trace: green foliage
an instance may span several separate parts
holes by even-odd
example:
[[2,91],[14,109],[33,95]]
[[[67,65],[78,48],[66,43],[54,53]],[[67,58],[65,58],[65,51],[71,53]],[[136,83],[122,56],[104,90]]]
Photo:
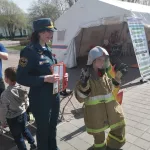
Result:
[[10,37],[14,38],[16,30],[19,29],[21,32],[22,30],[22,29],[26,27],[27,21],[27,16],[25,14],[14,2],[6,0],[0,0],[0,27],[4,28],[5,32],[8,32],[8,33],[6,33],[7,36],[9,32],[9,36],[10,34]]
[[6,47],[9,51],[9,49],[12,50],[19,50],[19,51],[23,49],[25,46],[8,46],[10,47]]
[[33,3],[29,10],[30,21],[32,22],[33,21],[40,18],[51,18],[54,22],[60,15],[60,10],[59,12],[58,8],[51,4],[51,1],[47,0],[38,0],[38,1]]
[[146,5],[150,5],[150,0],[120,0],[123,1],[135,3],[143,4]]

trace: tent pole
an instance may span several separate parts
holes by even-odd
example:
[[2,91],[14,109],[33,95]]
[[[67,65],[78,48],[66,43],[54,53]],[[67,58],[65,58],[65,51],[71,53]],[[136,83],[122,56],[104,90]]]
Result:
[[[125,22],[123,22],[123,26],[121,30],[120,37],[119,35],[119,40],[120,40],[125,26]],[[121,51],[121,56],[123,53],[123,51]]]
[[80,56],[80,52],[82,43],[83,37],[84,29],[83,27],[82,31],[80,43],[79,51],[79,55],[77,56]]
[[121,30],[121,32],[119,38],[120,39],[123,32],[125,26],[125,22],[123,22],[123,26]]
[[101,40],[104,40],[100,43],[104,42],[106,32],[107,28],[107,25],[103,25],[105,26],[104,36],[103,34],[103,39]]

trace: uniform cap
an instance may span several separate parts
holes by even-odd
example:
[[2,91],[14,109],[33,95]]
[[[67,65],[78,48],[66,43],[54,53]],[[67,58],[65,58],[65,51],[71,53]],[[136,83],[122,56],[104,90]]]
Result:
[[49,18],[40,18],[42,19],[35,20],[33,23],[33,28],[34,32],[37,31],[37,32],[44,31],[46,30],[53,31],[53,32],[57,30],[54,26],[52,20]]

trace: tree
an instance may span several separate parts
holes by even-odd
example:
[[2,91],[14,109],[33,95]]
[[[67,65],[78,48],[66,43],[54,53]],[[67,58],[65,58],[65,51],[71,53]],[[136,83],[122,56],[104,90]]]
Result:
[[57,8],[60,12],[62,14],[67,10],[69,6],[68,5],[65,1],[64,3],[64,0],[53,0],[52,3],[53,5],[57,7]]
[[[150,5],[150,0],[122,0],[120,1],[125,1],[134,3],[138,3],[146,5]],[[64,0],[64,4],[66,2],[68,5],[70,7],[75,4],[78,0]],[[62,1],[60,0],[54,0],[57,1]]]
[[49,18],[49,17],[54,21],[59,17],[61,13],[60,12],[58,8],[56,6],[52,5],[50,0],[38,0],[38,1],[33,3],[29,10],[30,21],[31,21],[41,18]]
[[66,0],[67,4],[68,2],[69,7],[70,7],[75,4],[75,1],[73,0]]
[[52,0],[52,3],[59,9],[62,14],[75,4],[78,0]]
[[129,2],[142,4],[146,5],[150,5],[150,0],[122,0],[120,1],[125,1]]
[[[6,0],[0,0],[0,26],[3,27],[6,32],[6,36],[7,34],[7,30],[11,38],[14,38],[17,28],[18,29],[24,28],[26,25],[26,18],[24,13],[14,2]],[[21,34],[22,36],[22,33]]]
[[22,33],[25,28],[27,28],[28,19],[28,15],[23,13],[20,13],[20,17],[17,21],[18,25],[17,27],[20,33],[21,38],[23,34],[24,33]]
[[4,31],[6,36],[8,36],[7,27],[7,21],[6,23],[7,20],[5,15],[6,9],[8,2],[4,0],[0,0],[0,21],[1,19],[0,23],[0,27],[2,27],[3,31]]

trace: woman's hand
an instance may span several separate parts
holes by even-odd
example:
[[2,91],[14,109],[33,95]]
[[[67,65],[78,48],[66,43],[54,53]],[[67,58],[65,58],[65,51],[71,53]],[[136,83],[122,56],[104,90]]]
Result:
[[44,78],[44,82],[50,83],[54,83],[58,81],[59,79],[59,75],[58,74],[55,74],[51,75],[46,75]]
[[68,73],[65,73],[64,78],[65,81],[68,82]]

